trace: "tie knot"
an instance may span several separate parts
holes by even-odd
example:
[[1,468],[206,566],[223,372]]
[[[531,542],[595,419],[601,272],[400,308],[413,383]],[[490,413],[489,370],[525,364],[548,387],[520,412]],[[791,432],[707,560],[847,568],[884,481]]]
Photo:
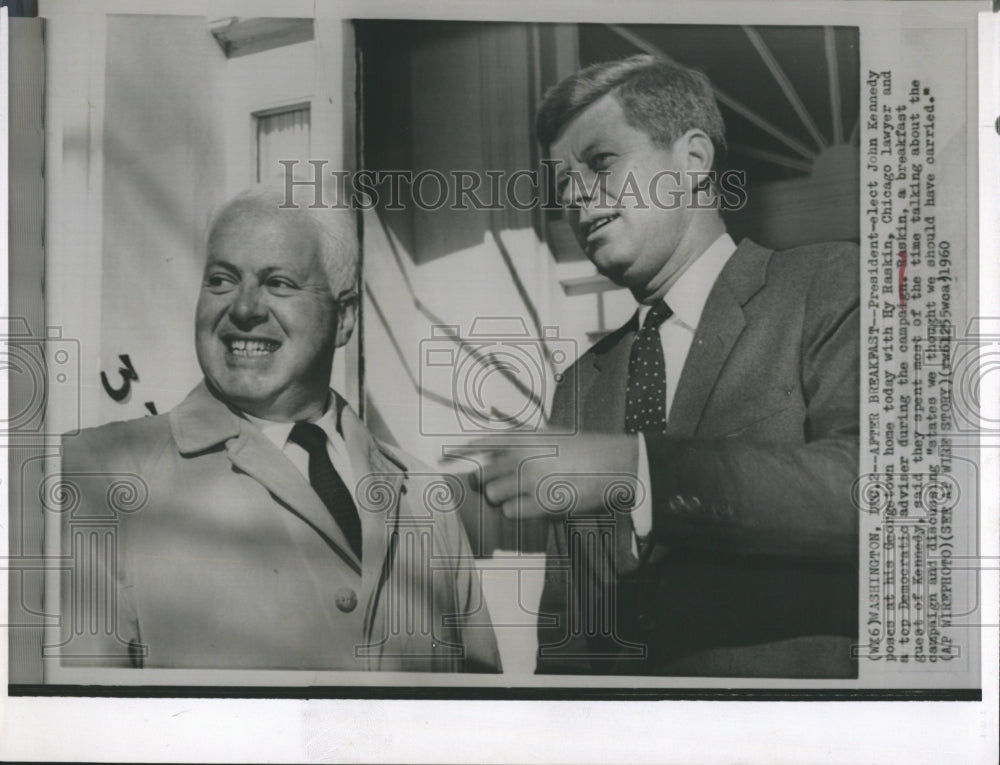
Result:
[[313,423],[303,422],[299,422],[294,425],[289,436],[289,440],[303,447],[308,453],[312,454],[321,450],[325,451],[327,442],[327,436],[324,430],[319,426]]
[[662,299],[652,306],[645,318],[643,324],[643,329],[658,329],[661,324],[673,315],[673,311]]

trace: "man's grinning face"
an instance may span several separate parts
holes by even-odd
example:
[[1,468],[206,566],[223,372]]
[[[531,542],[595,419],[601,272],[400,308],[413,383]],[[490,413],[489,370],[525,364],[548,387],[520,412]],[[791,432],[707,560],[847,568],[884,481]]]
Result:
[[269,215],[245,217],[216,233],[208,257],[196,313],[196,344],[198,359],[209,383],[225,400],[243,411],[267,419],[292,421],[325,405],[336,342],[337,308],[317,253],[317,244],[312,233]]

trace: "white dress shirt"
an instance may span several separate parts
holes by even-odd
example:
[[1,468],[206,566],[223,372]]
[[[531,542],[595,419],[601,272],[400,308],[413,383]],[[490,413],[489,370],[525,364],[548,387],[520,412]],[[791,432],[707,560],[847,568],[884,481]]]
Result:
[[[672,316],[661,324],[659,331],[664,355],[666,376],[666,409],[668,421],[676,389],[708,296],[722,270],[737,247],[729,234],[725,233],[716,240],[688,267],[665,295],[664,300],[673,312]],[[635,534],[642,538],[652,531],[652,501],[650,487],[650,471],[644,437],[639,437],[638,477],[640,486],[644,488],[639,502],[631,514]],[[641,305],[638,310],[639,327],[652,306]],[[633,553],[638,549],[633,539]]]
[[[357,502],[355,493],[356,483],[347,446],[338,428],[336,407],[330,406],[315,423],[327,434],[327,450],[332,464]],[[263,419],[244,413],[245,417],[262,431],[264,435],[276,445],[309,482],[309,454],[302,446],[288,439],[295,422],[278,422]]]

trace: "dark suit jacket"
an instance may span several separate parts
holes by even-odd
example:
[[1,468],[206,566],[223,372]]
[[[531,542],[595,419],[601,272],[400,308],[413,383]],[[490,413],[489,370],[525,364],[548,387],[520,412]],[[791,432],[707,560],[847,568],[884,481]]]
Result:
[[499,671],[499,655],[466,536],[454,508],[439,506],[442,478],[374,439],[350,408],[342,404],[340,424],[357,482],[356,494],[363,533],[363,559],[359,561],[326,506],[295,466],[260,430],[215,399],[203,382],[170,414],[107,425],[64,438],[61,479],[71,505],[64,514],[63,548],[73,564],[71,575],[62,582],[64,665],[232,669]]
[[[857,640],[857,512],[850,495],[859,465],[859,270],[855,244],[824,244],[774,252],[745,240],[732,256],[711,290],[675,393],[666,434],[646,437],[653,507],[653,545],[640,561],[631,552],[632,523],[627,512],[601,518],[571,518],[549,530],[547,573],[540,614],[538,671],[662,675],[828,677],[857,676],[850,648]],[[635,316],[628,324],[600,341],[571,368],[555,394],[552,422],[589,431],[622,432],[628,359],[637,324]],[[604,542],[582,541],[600,527],[606,531]]]

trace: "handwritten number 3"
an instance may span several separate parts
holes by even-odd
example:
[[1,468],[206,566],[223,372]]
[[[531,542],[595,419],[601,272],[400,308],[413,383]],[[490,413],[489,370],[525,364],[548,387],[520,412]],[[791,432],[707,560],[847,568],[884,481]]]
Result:
[[102,384],[107,394],[115,401],[121,401],[129,395],[132,381],[138,381],[139,377],[134,368],[127,354],[119,355],[120,362],[125,365],[118,370],[122,378],[122,385],[117,389],[112,387],[106,375],[102,370],[100,376]]

